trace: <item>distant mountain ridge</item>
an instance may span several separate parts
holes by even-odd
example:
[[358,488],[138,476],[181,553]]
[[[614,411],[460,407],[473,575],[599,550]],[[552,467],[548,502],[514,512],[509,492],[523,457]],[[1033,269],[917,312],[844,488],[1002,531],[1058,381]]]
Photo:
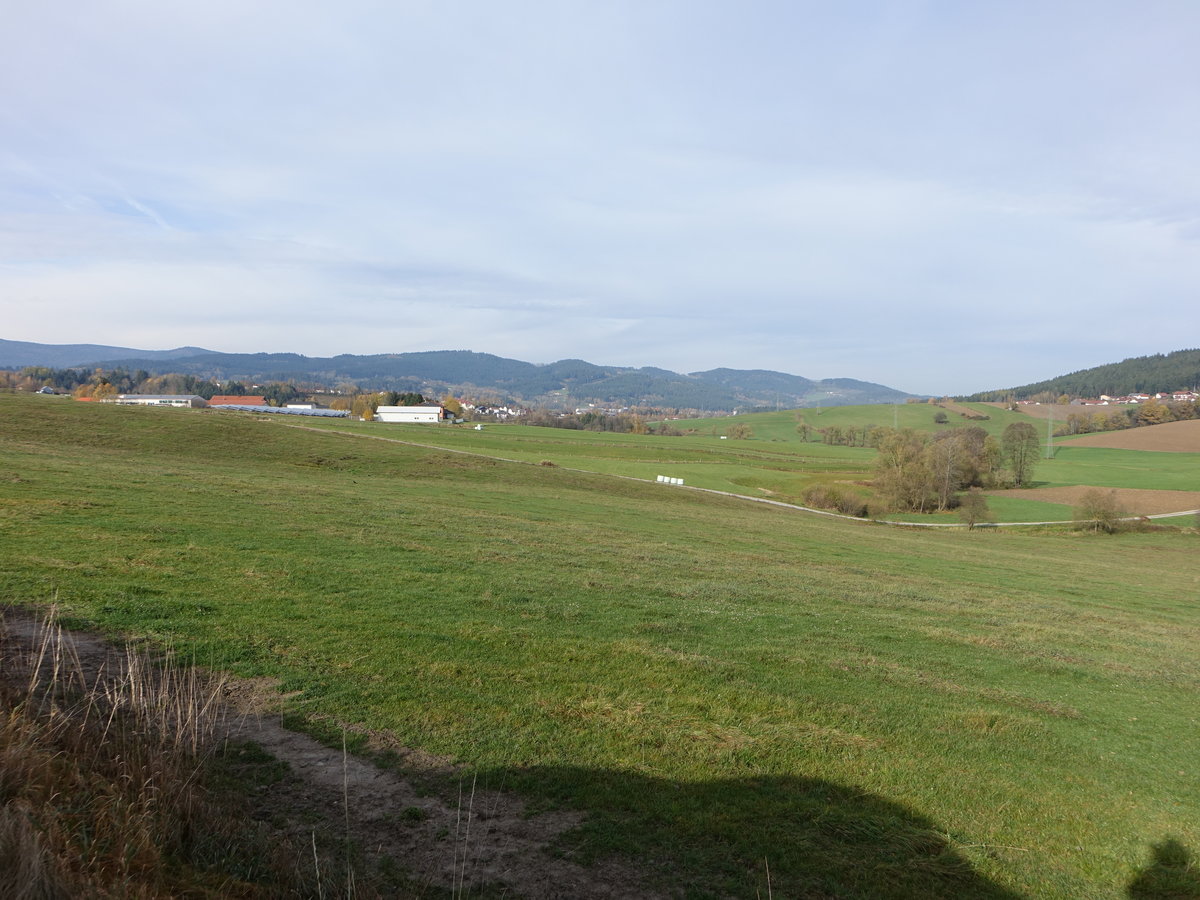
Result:
[[1169,353],[1130,358],[1122,361],[1081,370],[1043,381],[1014,388],[982,392],[963,398],[969,400],[990,401],[1028,398],[1045,393],[1075,397],[1122,396],[1138,392],[1150,393],[1200,387],[1200,349],[1186,349]]
[[830,400],[843,404],[900,402],[912,395],[879,384],[844,378],[817,381],[781,372],[720,368],[686,375],[655,367],[603,366],[572,358],[542,365],[472,351],[452,350],[366,355],[347,354],[325,358],[288,353],[235,354],[188,347],[159,352],[95,345],[48,345],[0,340],[0,368],[35,366],[70,368],[98,366],[163,374],[171,372],[221,380],[276,381],[336,385],[350,382],[363,389],[413,391],[436,395],[449,391],[559,408],[590,404],[726,411],[759,407],[795,408]]
[[58,368],[73,368],[95,363],[133,356],[148,359],[170,359],[205,354],[213,352],[197,347],[184,347],[162,351],[148,351],[94,344],[44,344],[0,339],[0,368],[19,368],[27,366],[44,366]]

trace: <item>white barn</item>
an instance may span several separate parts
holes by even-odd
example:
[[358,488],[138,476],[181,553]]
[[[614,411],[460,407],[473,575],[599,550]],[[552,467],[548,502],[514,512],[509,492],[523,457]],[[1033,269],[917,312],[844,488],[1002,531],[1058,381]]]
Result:
[[443,407],[439,405],[422,405],[420,406],[381,406],[377,408],[375,415],[377,421],[388,423],[438,423],[443,419],[444,415]]

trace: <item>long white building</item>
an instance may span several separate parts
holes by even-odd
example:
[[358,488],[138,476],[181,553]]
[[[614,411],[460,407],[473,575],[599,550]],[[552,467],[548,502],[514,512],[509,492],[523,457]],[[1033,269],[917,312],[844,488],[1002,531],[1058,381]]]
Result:
[[388,423],[438,423],[443,419],[444,415],[443,407],[439,405],[423,405],[421,406],[381,406],[377,408],[375,415],[377,421]]
[[117,404],[128,405],[165,406],[202,408],[208,406],[207,401],[197,395],[154,395],[132,394],[119,394],[115,400]]

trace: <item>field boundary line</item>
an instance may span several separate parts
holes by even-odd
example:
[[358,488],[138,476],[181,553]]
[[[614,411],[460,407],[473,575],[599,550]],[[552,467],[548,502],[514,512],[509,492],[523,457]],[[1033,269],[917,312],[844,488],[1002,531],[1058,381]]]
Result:
[[[958,522],[909,522],[897,520],[863,518],[771,499],[690,485],[673,485],[674,488],[707,493],[739,500],[769,505],[858,523],[921,528],[975,528],[980,529],[1006,527],[1065,525],[1076,525],[1078,520],[1063,520],[1028,522],[979,522],[973,526]],[[310,426],[287,422],[278,422],[280,426],[319,433],[370,439],[514,464],[540,467],[539,463],[454,448],[450,448],[398,438]],[[601,477],[628,480],[648,485],[657,484],[649,479],[634,476],[600,472],[555,464],[556,469]],[[1200,509],[1143,516],[1127,516],[1118,521],[1139,521],[1145,519],[1158,519],[1200,514]]]

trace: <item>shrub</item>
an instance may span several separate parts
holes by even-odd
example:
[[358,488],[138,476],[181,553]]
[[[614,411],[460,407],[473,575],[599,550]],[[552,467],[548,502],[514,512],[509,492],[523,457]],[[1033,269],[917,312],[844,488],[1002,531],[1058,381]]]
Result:
[[853,492],[844,490],[836,486],[822,485],[813,485],[806,490],[803,498],[806,505],[814,508],[830,510],[857,517],[866,517],[868,512],[867,503],[863,498]]
[[993,521],[985,496],[979,488],[973,487],[958,497],[958,515],[960,520],[970,528],[974,528],[976,524]]
[[1120,504],[1115,489],[1107,492],[1097,489],[1090,489],[1083,494],[1075,511],[1075,518],[1080,529],[1097,533],[1115,533],[1123,529],[1124,525],[1123,519],[1128,513]]

